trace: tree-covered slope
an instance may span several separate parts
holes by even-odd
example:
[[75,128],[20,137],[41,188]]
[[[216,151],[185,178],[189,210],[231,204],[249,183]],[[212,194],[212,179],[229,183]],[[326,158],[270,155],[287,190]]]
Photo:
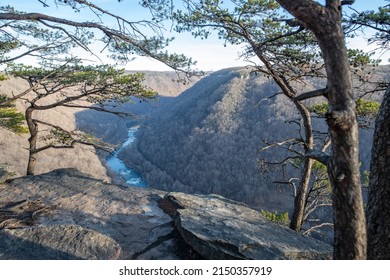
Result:
[[[76,113],[76,119],[78,128],[104,140],[111,143],[118,144],[126,140],[127,136],[127,126],[131,126],[142,122],[154,111],[161,107],[168,106],[172,102],[174,98],[197,82],[200,78],[196,76],[190,78],[182,81],[177,80],[180,78],[176,72],[170,71],[143,71],[145,78],[143,83],[147,88],[151,88],[159,94],[153,99],[141,100],[137,98],[132,98],[130,102],[122,103],[113,103],[112,111],[125,112],[132,115],[128,117],[121,117],[108,113],[90,110],[86,110]],[[134,71],[130,71],[126,73],[137,73]]]
[[[152,187],[167,190],[185,191],[195,193],[214,193],[247,203],[253,207],[283,210],[291,209],[293,190],[288,184],[274,183],[278,181],[284,181],[297,176],[299,171],[287,166],[269,164],[259,165],[259,162],[281,162],[287,155],[294,156],[294,154],[278,147],[260,151],[267,143],[273,143],[295,137],[301,137],[298,115],[291,103],[281,95],[269,98],[280,91],[272,81],[263,75],[252,74],[250,69],[241,68],[222,70],[209,75],[179,96],[170,105],[155,112],[139,130],[135,144],[120,155],[128,164],[138,169]],[[371,131],[363,130],[361,134],[362,151],[361,158],[364,167],[368,165]],[[314,118],[314,129],[318,132],[326,133],[326,127],[322,119]],[[321,86],[321,82],[310,79],[305,87],[307,91]]]
[[[271,141],[286,136],[291,130],[284,120],[293,118],[295,114],[278,96],[276,102],[272,100],[259,103],[262,98],[277,91],[275,85],[262,76],[252,76],[247,69],[229,69],[216,72],[203,79],[177,98],[170,108],[163,108],[154,114],[139,131],[137,143],[123,155],[129,163],[139,169],[151,186],[169,190],[177,190],[198,193],[216,193],[254,205],[269,203],[278,204],[291,194],[285,188],[272,185],[266,180],[268,176],[275,178],[272,174],[261,173],[258,166],[259,150],[265,140]],[[272,195],[273,191],[280,192],[279,196]],[[260,154],[264,156],[275,151]]]

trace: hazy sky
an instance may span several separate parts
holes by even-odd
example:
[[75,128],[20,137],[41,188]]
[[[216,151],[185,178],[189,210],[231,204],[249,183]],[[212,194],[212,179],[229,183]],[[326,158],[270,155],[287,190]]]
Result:
[[[223,42],[215,36],[206,40],[194,39],[188,34],[179,34],[169,31],[171,26],[167,25],[166,37],[175,37],[176,39],[167,49],[171,52],[182,53],[192,58],[197,61],[196,68],[206,71],[215,70],[235,66],[241,66],[249,64],[238,59],[238,54],[242,51],[242,47],[238,46],[230,46],[224,47]],[[36,0],[1,0],[0,5],[10,5],[18,10],[28,12],[40,12],[60,17],[64,17],[74,20],[98,20],[91,12],[88,16],[88,11],[83,11],[80,13],[76,13],[70,9],[54,6],[54,1],[46,0],[50,4],[50,8],[45,8]],[[92,0],[93,3],[109,11],[134,21],[150,18],[149,11],[143,8],[138,4],[139,0],[123,0],[119,2],[116,0]],[[138,58],[126,65],[126,69],[133,70],[170,70],[165,65],[147,58]],[[357,0],[353,6],[357,10],[371,10],[390,2],[387,0]],[[363,35],[349,42],[348,47],[369,49]],[[389,64],[390,54],[385,54],[380,57],[384,63]],[[98,52],[101,47],[98,44],[93,47]],[[86,58],[91,59],[96,59],[85,54]],[[104,56],[103,62],[110,62]],[[174,0],[174,3],[178,3],[178,0]],[[365,35],[368,36],[369,32]]]

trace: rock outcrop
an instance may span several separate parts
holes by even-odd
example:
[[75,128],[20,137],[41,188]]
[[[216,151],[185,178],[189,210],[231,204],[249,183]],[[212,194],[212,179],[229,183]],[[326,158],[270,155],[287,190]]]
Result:
[[0,259],[36,259],[40,260],[57,259],[73,259],[71,260],[84,259],[96,260],[99,259],[119,259],[121,247],[111,238],[98,232],[75,225],[55,225],[53,226],[46,226],[11,229],[5,229],[0,231]]
[[[30,235],[38,235],[45,239],[49,239],[48,235],[42,234],[41,227],[64,226],[75,226],[107,236],[120,246],[121,250],[120,259],[173,259],[190,258],[183,255],[183,249],[175,235],[174,228],[171,223],[172,219],[158,207],[158,202],[165,193],[153,190],[123,187],[104,183],[74,169],[60,169],[52,172],[35,176],[28,176],[15,179],[0,188],[0,207],[3,218],[3,229],[0,233],[23,238],[28,235],[27,242],[34,242],[38,238]],[[93,252],[101,249],[101,239],[94,239],[90,245],[82,245],[89,247]],[[85,252],[81,255],[74,254],[73,258],[94,258],[94,253]],[[115,254],[105,253],[101,256],[95,258],[113,258]],[[64,247],[52,243],[54,247],[53,250],[63,251]],[[7,212],[13,217],[17,216],[17,221],[4,217]],[[85,237],[78,235],[80,245],[85,242]],[[59,254],[53,254],[52,258],[63,257]],[[20,204],[20,207],[9,207],[13,204]],[[72,258],[69,251],[65,258]],[[74,246],[66,242],[63,246]],[[6,254],[2,254],[1,258],[7,258]],[[27,231],[20,233],[20,228]],[[15,258],[11,253],[8,257]],[[31,259],[35,256],[30,254]],[[13,242],[7,245],[12,246]]]
[[196,258],[217,259],[319,259],[330,258],[332,247],[311,238],[304,237],[285,227],[269,222],[257,212],[240,203],[215,195],[189,195],[182,193],[166,193],[156,190],[117,186],[94,179],[74,169],[61,169],[46,174],[18,178],[0,186],[0,259],[192,259]]
[[184,240],[201,255],[207,258],[216,259],[330,259],[333,250],[329,245],[309,237],[305,237],[284,226],[267,221],[260,213],[242,204],[217,195],[191,195],[180,193],[168,193],[164,199],[173,211],[171,213],[175,220],[175,224]]

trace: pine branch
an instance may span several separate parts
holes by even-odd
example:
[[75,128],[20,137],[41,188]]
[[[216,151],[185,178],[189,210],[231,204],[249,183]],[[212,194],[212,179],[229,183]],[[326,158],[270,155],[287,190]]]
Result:
[[118,112],[107,109],[100,107],[91,106],[87,106],[72,104],[63,104],[62,107],[75,108],[88,109],[97,111],[102,112],[108,113],[116,115],[120,117],[131,117],[135,119],[139,118],[139,116],[137,116],[131,113],[127,112]]
[[317,150],[310,150],[306,152],[305,156],[316,160],[324,164],[325,165],[327,165],[330,157],[327,153]]
[[322,96],[326,96],[327,94],[327,88],[322,88],[324,89],[320,89],[308,92],[303,93],[298,96],[294,97],[293,100],[296,101],[300,101],[305,100],[311,98],[319,97]]

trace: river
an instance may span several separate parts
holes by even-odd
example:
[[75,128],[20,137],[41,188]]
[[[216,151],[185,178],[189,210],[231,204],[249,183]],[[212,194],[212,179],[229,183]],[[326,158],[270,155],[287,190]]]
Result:
[[113,155],[107,158],[107,163],[110,168],[114,171],[125,181],[127,185],[131,186],[142,187],[146,187],[147,183],[145,182],[137,171],[131,168],[126,167],[123,161],[118,158],[118,154],[126,147],[133,143],[135,139],[135,133],[139,127],[131,127],[128,131],[128,137],[126,141],[121,145],[121,147],[116,150]]

